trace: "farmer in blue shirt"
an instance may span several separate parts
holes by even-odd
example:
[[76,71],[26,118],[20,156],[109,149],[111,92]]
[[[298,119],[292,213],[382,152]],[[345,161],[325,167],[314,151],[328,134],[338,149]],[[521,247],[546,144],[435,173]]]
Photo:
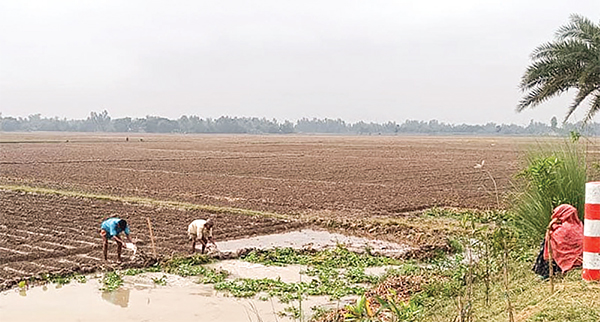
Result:
[[133,243],[129,237],[130,231],[127,222],[123,219],[112,217],[114,218],[109,218],[102,222],[100,232],[103,239],[103,250],[104,260],[107,260],[108,240],[114,239],[117,244],[117,248],[118,262],[121,262],[121,257],[122,247],[126,244],[122,237],[119,236],[120,233],[125,233],[125,240],[130,243]]

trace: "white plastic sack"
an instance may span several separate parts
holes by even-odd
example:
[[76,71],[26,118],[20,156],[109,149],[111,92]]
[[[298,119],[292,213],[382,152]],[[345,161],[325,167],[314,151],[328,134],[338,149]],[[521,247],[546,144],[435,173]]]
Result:
[[133,252],[132,258],[133,257],[136,255],[137,250],[137,246],[135,244],[131,243],[125,243],[126,250],[127,249],[132,250]]

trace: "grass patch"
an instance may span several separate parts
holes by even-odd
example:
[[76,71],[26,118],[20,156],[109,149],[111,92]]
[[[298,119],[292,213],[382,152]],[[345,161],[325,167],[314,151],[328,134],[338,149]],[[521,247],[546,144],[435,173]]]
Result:
[[[600,295],[600,290],[596,283],[586,283],[581,280],[581,270],[577,269],[558,279],[555,286],[556,290],[555,294],[550,294],[549,284],[533,273],[529,262],[513,262],[510,266],[510,296],[516,321],[566,321],[589,322],[600,320],[600,309],[595,305]],[[464,287],[460,280],[452,277],[452,272],[457,272],[455,267],[426,286],[422,292],[414,296],[412,300],[421,307],[421,315],[419,321],[431,322],[448,321],[459,315],[457,307],[457,299]],[[472,321],[508,321],[508,314],[505,294],[501,280],[498,275],[490,286],[489,301],[485,300],[485,288],[482,282],[473,284],[471,308]]]
[[429,219],[432,218],[448,218],[453,219],[459,221],[469,221],[474,222],[480,224],[488,224],[493,222],[500,216],[507,216],[506,211],[492,210],[485,211],[477,210],[465,209],[445,208],[441,208],[435,207],[428,209],[424,210],[421,214],[421,218]]
[[[483,219],[472,216],[467,212],[453,213],[445,211],[433,211],[427,215],[435,219],[442,218],[452,218],[460,221],[464,229],[461,234],[452,236],[454,248],[463,250],[450,257],[445,256],[422,262],[405,263],[399,268],[387,273],[391,276],[417,275],[425,277],[427,283],[422,286],[422,291],[412,295],[409,302],[402,306],[396,306],[403,311],[397,313],[398,320],[434,322],[449,321],[509,321],[508,298],[516,321],[567,321],[588,322],[600,320],[600,308],[595,304],[600,295],[600,287],[595,283],[587,283],[581,280],[581,269],[576,269],[555,280],[555,293],[551,295],[548,281],[542,279],[530,270],[539,249],[537,245],[530,247],[523,239],[522,231],[516,227],[511,213],[495,212],[498,216],[489,216]],[[359,315],[365,313],[354,305],[352,314]],[[469,252],[476,255],[474,259],[468,260]],[[506,263],[506,275],[503,268]]]
[[215,214],[223,213],[268,217],[282,219],[288,219],[288,216],[271,212],[265,212],[239,208],[227,207],[221,207],[184,202],[164,200],[158,200],[149,198],[137,197],[124,197],[109,195],[63,190],[17,185],[0,185],[0,190],[41,194],[46,194],[73,197],[76,198],[83,198],[116,201],[126,203],[152,207],[161,207],[180,210],[199,210]]

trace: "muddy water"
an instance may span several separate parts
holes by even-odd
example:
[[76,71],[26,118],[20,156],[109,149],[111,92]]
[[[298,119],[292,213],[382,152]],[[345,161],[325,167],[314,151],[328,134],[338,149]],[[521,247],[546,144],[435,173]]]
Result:
[[230,273],[230,278],[247,278],[252,279],[275,278],[279,277],[283,282],[290,283],[304,281],[308,281],[306,275],[302,276],[302,272],[306,270],[307,266],[297,265],[288,265],[284,267],[276,266],[266,266],[259,264],[251,263],[239,260],[225,260],[210,264],[206,266],[219,270],[224,270]]
[[[92,278],[87,283],[81,284],[76,282],[60,287],[53,285],[33,287],[25,291],[14,289],[0,293],[0,321],[59,321],[63,322],[76,321],[211,321],[218,322],[241,321],[293,321],[292,318],[277,315],[292,304],[297,307],[298,303],[282,304],[275,298],[264,301],[257,299],[261,296],[250,299],[238,299],[221,292],[215,291],[212,284],[196,284],[197,278],[188,278],[160,273],[146,273],[135,276],[124,276],[125,284],[115,292],[103,292],[98,278]],[[373,252],[393,256],[407,251],[407,247],[396,244],[311,230],[304,230],[292,232],[217,243],[220,251],[236,251],[243,248],[259,248],[264,249],[276,247],[310,248],[321,249],[342,244],[352,250],[362,251],[368,246]],[[311,278],[302,274],[306,267],[298,265],[290,265],[285,267],[267,266],[236,260],[225,260],[208,265],[214,268],[224,269],[231,273],[231,278],[280,278],[285,282],[307,281]],[[306,317],[311,315],[311,307],[318,306],[328,308],[342,307],[355,300],[351,297],[336,301],[330,301],[328,297],[310,297],[302,302],[302,307]],[[382,274],[386,268],[374,268],[367,270],[367,274]],[[166,286],[155,285],[153,279],[165,278]]]
[[[283,267],[277,266],[267,266],[246,262],[239,260],[225,260],[206,265],[207,266],[219,270],[225,270],[230,273],[230,278],[247,278],[252,279],[275,278],[279,277],[282,281],[288,283],[303,282],[308,282],[315,277],[305,275],[304,273],[308,266],[298,265],[288,265]],[[388,265],[390,266],[370,267],[366,267],[364,271],[367,275],[383,276],[389,269],[399,268],[396,266]]]
[[[213,321],[217,322],[234,321],[294,321],[290,318],[278,316],[277,313],[284,310],[290,304],[284,304],[275,299],[264,301],[257,299],[238,299],[215,291],[212,285],[197,284],[191,279],[159,273],[149,273],[127,278],[125,285],[113,292],[104,292],[99,290],[101,286],[97,278],[83,284],[73,283],[58,288],[54,285],[35,287],[26,291],[12,290],[0,293],[0,321],[6,322],[13,321],[103,321]],[[311,314],[310,306],[323,306],[331,308],[340,307],[347,304],[349,300],[332,302],[326,297],[311,297],[301,303],[306,314]],[[159,278],[167,275],[167,286],[153,285],[151,278]]]
[[307,229],[305,230],[295,231],[284,233],[260,236],[237,240],[225,241],[217,243],[218,249],[222,252],[230,252],[246,248],[251,248],[266,249],[278,247],[280,248],[289,247],[297,249],[303,249],[310,248],[318,250],[326,248],[334,247],[339,244],[343,245],[350,250],[361,252],[368,248],[375,254],[391,257],[400,257],[410,250],[408,246],[380,240],[376,240],[321,231]]

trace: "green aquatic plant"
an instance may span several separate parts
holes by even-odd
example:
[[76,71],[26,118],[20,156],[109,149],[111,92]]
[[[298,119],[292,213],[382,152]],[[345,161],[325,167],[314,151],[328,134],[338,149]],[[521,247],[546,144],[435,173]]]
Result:
[[375,275],[370,275],[366,274],[363,267],[348,267],[343,274],[343,275],[346,280],[351,283],[364,283],[375,284],[379,281],[379,277]]
[[211,258],[205,255],[195,255],[190,257],[175,257],[166,261],[162,265],[162,271],[169,273],[178,275],[183,276],[191,276],[204,275],[207,269],[200,265],[212,262]]
[[302,250],[297,250],[290,248],[277,248],[270,250],[255,250],[241,258],[246,261],[268,265],[284,266],[290,264],[295,264],[313,266],[318,266],[336,268],[361,267],[366,267],[390,265],[400,265],[401,261],[391,258],[373,255],[368,252],[360,253],[353,252],[338,244],[336,248],[321,250],[323,251],[313,252]]
[[201,278],[199,282],[205,284],[212,284],[221,282],[225,280],[229,275],[230,274],[226,271],[222,270],[218,270],[206,268],[206,270],[201,273]]
[[87,282],[87,277],[85,275],[81,275],[77,274],[79,275],[75,275],[75,279],[78,283],[82,283],[82,284]]
[[113,271],[114,272],[109,272],[103,275],[102,282],[103,287],[101,287],[101,290],[106,291],[113,291],[119,288],[124,282],[122,278],[118,273]]
[[307,252],[298,251],[292,248],[277,248],[269,250],[255,250],[242,257],[243,260],[254,263],[259,263],[264,265],[277,266],[283,266],[291,264],[309,265],[311,260],[311,255]]
[[221,270],[217,270],[205,267],[201,265],[181,261],[178,265],[171,265],[164,267],[164,272],[174,274],[185,277],[190,276],[201,276],[200,282],[205,284],[222,282],[228,277],[229,273],[225,271]]
[[341,245],[333,249],[329,249],[316,252],[297,250],[290,248],[278,248],[270,250],[260,250],[254,251],[243,257],[243,260],[261,264],[282,266],[292,264],[307,265],[308,267],[302,274],[308,276],[309,280],[296,283],[286,283],[278,279],[246,279],[224,280],[215,284],[215,289],[226,291],[237,297],[250,297],[262,292],[277,297],[284,302],[288,302],[292,300],[301,300],[303,295],[327,295],[336,300],[347,295],[361,295],[365,293],[364,284],[376,284],[379,280],[379,276],[365,274],[364,267],[400,264],[398,260],[372,255],[367,252],[360,254],[352,252]]
[[328,308],[320,306],[314,306],[310,308],[313,313],[310,321],[323,321],[325,316],[331,312],[335,312],[336,316],[331,320],[329,321],[339,321],[341,317],[340,311],[337,309]]
[[302,312],[300,307],[298,306],[288,306],[290,307],[286,307],[281,313],[280,311],[278,315],[284,317],[289,317],[295,320],[300,320],[302,317]]
[[165,286],[167,283],[167,276],[165,275],[163,275],[159,278],[152,278],[152,281],[157,285]]
[[368,283],[377,281],[378,277],[372,277],[364,274],[364,271],[354,271],[354,273],[340,273],[337,269],[320,267],[321,268],[311,268],[306,274],[313,277],[310,281],[306,281],[291,283],[284,282],[279,279],[256,279],[240,278],[232,280],[224,280],[215,284],[215,289],[229,292],[236,297],[252,297],[259,293],[263,292],[271,296],[277,297],[283,302],[288,302],[292,300],[300,300],[305,295],[327,295],[334,299],[338,299],[344,296],[351,295],[359,295],[364,294],[365,290],[363,286],[357,285],[359,283]]
[[60,285],[64,285],[69,284],[74,278],[77,282],[82,283],[86,283],[87,279],[84,275],[72,273],[69,273],[65,274],[42,274],[41,276],[41,280],[46,282],[55,284]]
[[161,264],[164,269],[168,269],[186,264],[189,265],[198,265],[207,264],[213,262],[213,260],[210,256],[202,254],[195,254],[195,255],[187,257],[182,256],[178,257],[174,257]]
[[127,269],[123,271],[122,270],[122,274],[128,276],[133,276],[141,274],[147,272],[147,270],[146,269],[134,268],[129,268],[131,269]]
[[142,268],[131,268],[121,271],[122,274],[126,276],[133,276],[145,273],[156,272],[162,272],[163,270],[162,266],[161,266],[159,262],[148,267]]

